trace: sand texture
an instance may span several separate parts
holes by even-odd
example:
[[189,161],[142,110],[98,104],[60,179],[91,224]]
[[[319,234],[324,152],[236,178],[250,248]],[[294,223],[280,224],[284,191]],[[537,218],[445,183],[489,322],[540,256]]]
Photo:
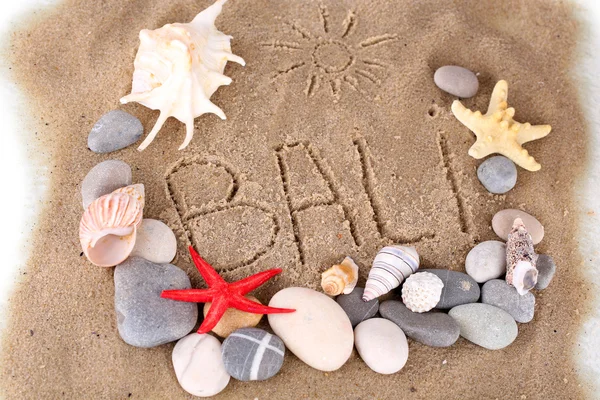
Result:
[[[211,114],[196,119],[194,140],[184,152],[176,149],[184,139],[185,126],[171,118],[148,149],[139,154],[133,147],[107,155],[97,155],[86,149],[87,134],[100,115],[119,107],[139,117],[148,133],[159,114],[136,104],[119,106],[118,99],[129,92],[139,30],[192,19],[210,1],[170,0],[67,1],[12,36],[13,71],[30,98],[40,150],[52,157],[49,197],[33,239],[34,250],[19,287],[12,296],[12,317],[3,341],[0,388],[11,399],[102,398],[166,399],[191,398],[177,384],[171,363],[172,344],[146,350],[128,346],[118,337],[114,307],[113,270],[91,266],[80,253],[78,226],[81,215],[80,184],[87,171],[99,162],[111,158],[127,161],[133,168],[134,181],[146,184],[146,217],[163,220],[177,233],[179,249],[174,263],[187,271],[195,287],[204,285],[185,250],[190,243],[230,281],[276,266],[285,272],[254,294],[265,304],[277,290],[291,285],[319,288],[320,273],[349,254],[361,267],[361,287],[378,248],[389,243],[416,245],[424,267],[463,270],[467,251],[479,241],[496,239],[489,222],[496,211],[519,207],[538,217],[547,233],[536,251],[553,255],[559,269],[550,287],[538,294],[534,321],[520,325],[517,341],[502,351],[489,351],[461,339],[449,349],[430,348],[410,340],[409,363],[399,373],[389,376],[374,374],[355,354],[339,371],[326,374],[312,369],[289,354],[280,373],[269,381],[249,383],[233,381],[218,399],[398,399],[534,399],[545,398],[578,399],[582,396],[571,355],[588,294],[581,290],[580,257],[576,251],[573,188],[585,162],[587,133],[571,74],[578,29],[568,5],[551,1],[449,1],[445,0],[285,1],[230,0],[216,25],[232,37],[233,52],[247,60],[246,68],[230,63],[225,71],[234,83],[217,91],[212,100],[226,112],[226,122]],[[517,188],[502,196],[488,194],[476,178],[477,161],[466,154],[475,137],[449,112],[453,97],[440,91],[433,83],[433,71],[446,64],[459,64],[479,73],[479,95],[463,102],[470,109],[486,111],[493,86],[500,78],[509,81],[509,104],[516,108],[516,121],[553,125],[552,134],[525,146],[544,167],[534,174],[519,168]]]

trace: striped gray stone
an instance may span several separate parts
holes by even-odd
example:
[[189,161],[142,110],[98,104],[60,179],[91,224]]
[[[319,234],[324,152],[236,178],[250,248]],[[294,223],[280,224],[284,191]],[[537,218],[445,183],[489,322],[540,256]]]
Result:
[[222,345],[222,355],[225,368],[232,377],[240,381],[265,380],[275,375],[282,368],[285,351],[285,347],[282,340],[278,337],[258,328],[243,328],[237,330],[228,336],[224,341]]

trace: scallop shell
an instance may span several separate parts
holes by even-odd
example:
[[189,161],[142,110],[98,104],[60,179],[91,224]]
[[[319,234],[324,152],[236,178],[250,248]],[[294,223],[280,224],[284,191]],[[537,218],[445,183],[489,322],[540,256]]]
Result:
[[419,256],[415,248],[411,247],[395,245],[385,247],[379,251],[375,258],[366,283],[363,295],[363,301],[369,301],[387,293],[401,284],[403,280],[413,273],[416,272],[419,266]]
[[512,229],[508,236],[506,245],[507,265],[506,282],[510,285],[514,286],[520,295],[524,295],[536,285],[538,277],[538,271],[536,267],[538,256],[535,252],[532,238],[526,229],[521,218],[515,218]]
[[331,296],[336,296],[340,294],[348,294],[352,292],[356,285],[358,280],[358,267],[350,257],[346,257],[341,264],[335,265],[322,273],[321,285],[325,293]]
[[440,299],[444,285],[443,281],[437,275],[427,272],[418,272],[408,277],[404,283],[402,290],[402,299],[407,308],[413,312],[420,313],[429,311],[437,305]]
[[132,93],[121,99],[121,103],[137,102],[149,108],[161,111],[156,124],[138,149],[143,150],[152,142],[166,120],[172,116],[186,124],[186,136],[180,150],[186,147],[192,139],[194,131],[194,118],[206,113],[214,113],[222,119],[226,118],[224,112],[209,99],[220,86],[231,84],[232,79],[222,74],[226,64],[229,60],[245,66],[245,61],[240,57],[232,54],[230,44],[231,37],[217,30],[214,24],[226,0],[218,0],[214,4],[198,14],[190,23],[180,23],[168,24],[156,30],[141,30],[140,35],[140,46],[134,62],[135,70],[133,76]]
[[131,253],[135,244],[137,229],[143,217],[143,204],[136,197],[124,192],[117,191],[101,197],[92,202],[83,215],[80,222],[79,233],[80,242],[84,253],[90,262],[98,266],[108,267],[116,265],[125,260]]

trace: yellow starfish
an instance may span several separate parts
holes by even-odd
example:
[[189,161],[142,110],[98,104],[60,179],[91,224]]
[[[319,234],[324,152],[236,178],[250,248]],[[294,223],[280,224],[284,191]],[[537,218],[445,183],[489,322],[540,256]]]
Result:
[[459,101],[455,100],[452,105],[452,111],[457,119],[468,128],[475,133],[477,140],[469,150],[468,154],[476,159],[480,159],[492,153],[499,153],[510,159],[523,168],[532,171],[538,171],[542,167],[521,145],[528,142],[545,137],[551,132],[551,125],[532,125],[528,123],[520,123],[514,120],[515,109],[507,105],[508,85],[506,81],[500,80],[494,88],[487,113],[484,115],[479,111],[474,112],[467,108]]

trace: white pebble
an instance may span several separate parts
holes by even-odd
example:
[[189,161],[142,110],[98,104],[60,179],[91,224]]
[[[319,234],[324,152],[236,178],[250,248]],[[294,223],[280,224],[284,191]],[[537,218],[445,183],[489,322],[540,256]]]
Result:
[[192,395],[202,397],[209,397],[217,394],[224,390],[230,380],[230,376],[225,369],[221,353],[221,345],[218,339],[207,334],[201,334],[193,333],[179,340],[173,350],[172,357],[173,364],[176,376],[182,388]]
[[355,343],[358,353],[369,368],[378,373],[383,374],[392,374],[401,370],[407,362],[409,349],[406,337],[404,333],[395,323],[383,318],[373,318],[362,322],[355,328]]
[[177,243],[175,235],[169,227],[161,221],[153,219],[144,219],[138,228],[135,246],[130,256],[136,256],[141,257],[149,261],[160,264],[169,263],[174,259],[177,249]]
[[324,294],[307,288],[295,287],[288,287],[274,294],[268,306],[295,309],[294,313],[276,314],[268,314],[269,323],[274,332],[283,340],[286,347],[305,363],[314,368],[323,371],[333,371],[339,369],[349,358],[352,352],[354,341],[354,336],[351,323],[346,313],[337,302]]

